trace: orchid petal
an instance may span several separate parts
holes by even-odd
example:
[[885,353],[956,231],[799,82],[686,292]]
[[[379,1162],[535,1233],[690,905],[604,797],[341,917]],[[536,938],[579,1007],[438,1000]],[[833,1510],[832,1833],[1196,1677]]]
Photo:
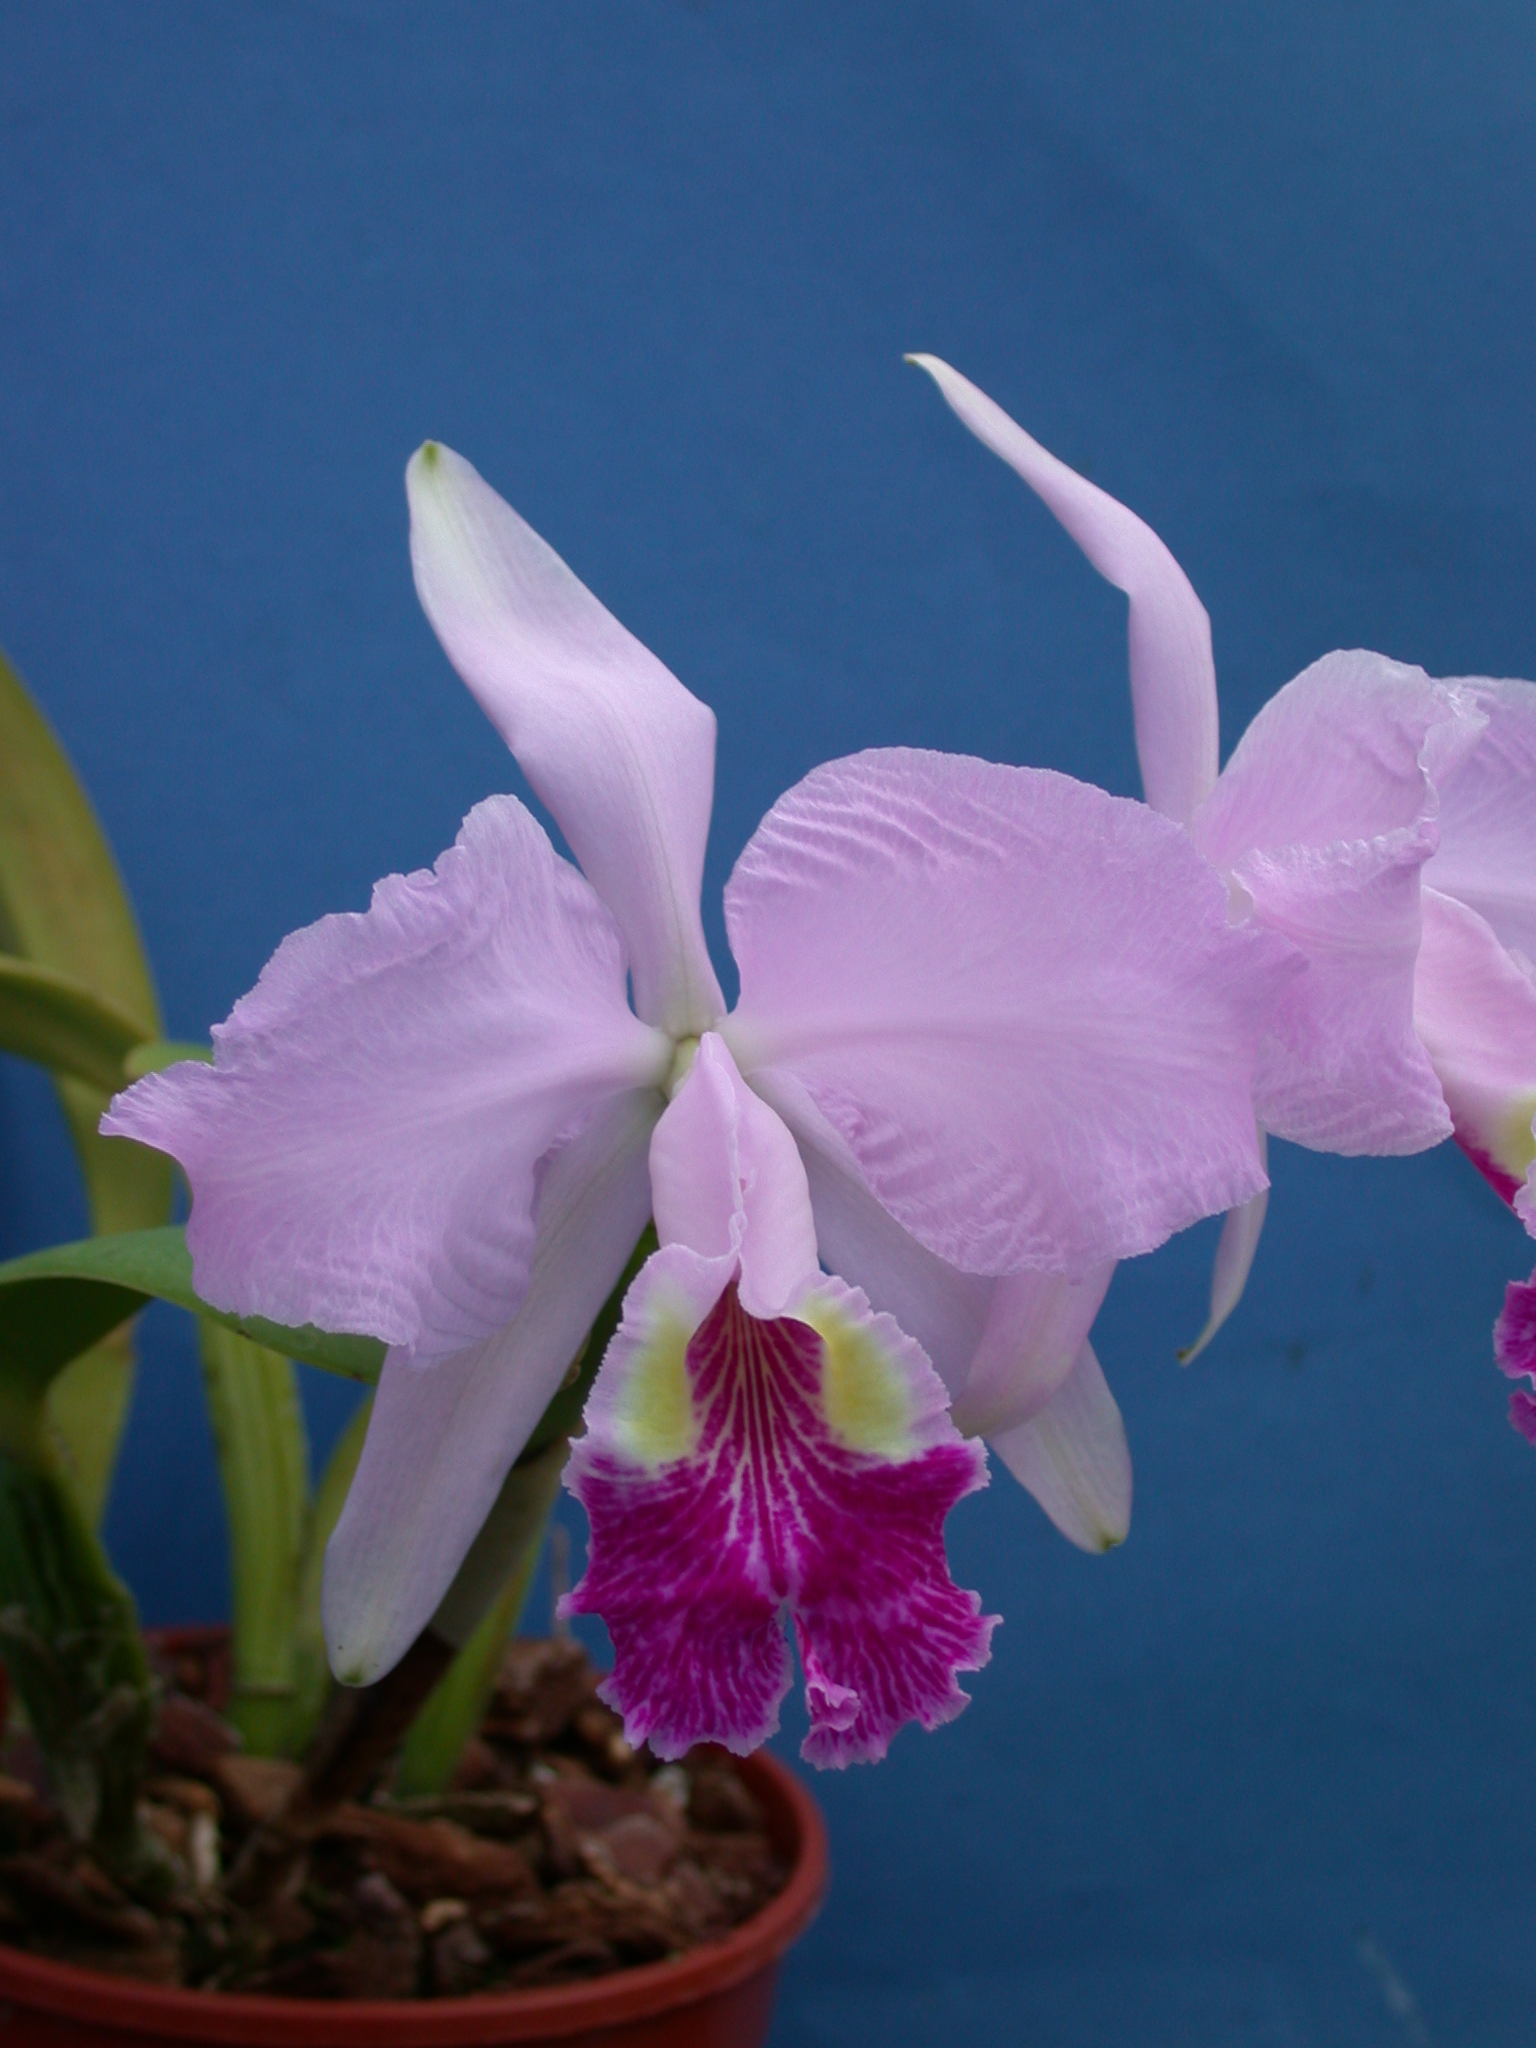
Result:
[[1428,822],[1417,828],[1323,848],[1292,846],[1277,852],[1249,852],[1234,866],[1233,880],[1253,907],[1253,920],[1290,941],[1307,959],[1308,971],[1282,991],[1254,1070],[1254,1109],[1261,1123],[1274,1134],[1302,1145],[1346,1155],[1414,1153],[1451,1135],[1451,1121],[1432,1065],[1413,1026],[1413,986],[1420,936],[1420,869],[1435,840]]
[[[1250,1201],[1229,1212],[1224,1221],[1213,1264],[1209,1318],[1194,1342],[1177,1354],[1181,1364],[1189,1364],[1202,1353],[1236,1308],[1245,1289],[1263,1229],[1270,1194],[1267,1188]],[[1261,1128],[1258,1142],[1267,1167],[1267,1137]]]
[[863,1292],[877,1311],[887,1313],[923,1348],[952,1397],[962,1392],[987,1321],[997,1281],[989,1276],[966,1273],[936,1257],[905,1230],[868,1189],[856,1160],[840,1137],[790,1075],[780,1072],[756,1077],[756,1085],[795,1135],[807,1178],[821,1263]]
[[791,1294],[817,1267],[817,1248],[805,1171],[791,1134],[773,1110],[746,1088],[721,1038],[706,1033],[684,1083],[657,1126],[650,1150],[655,1221],[661,1243],[682,1242],[705,1257],[737,1259],[741,1300],[747,1314],[764,1319],[780,1313]]
[[1412,985],[1418,944],[1420,871],[1436,847],[1434,775],[1451,772],[1477,740],[1485,720],[1468,693],[1433,682],[1422,672],[1364,651],[1326,655],[1277,693],[1255,718],[1191,828],[1196,845],[1232,883],[1235,902],[1300,948],[1310,971],[1285,991],[1256,1072],[1255,1107],[1265,1127],[1300,1144],[1346,1153],[1408,1153],[1448,1136],[1450,1123],[1432,1069],[1412,1029]]
[[983,1335],[971,1363],[963,1391],[953,1404],[953,1419],[963,1434],[995,1439],[1045,1409],[1074,1370],[1116,1268],[1106,1262],[1076,1281],[1060,1274],[1028,1272],[1004,1276],[996,1282]]
[[1091,1346],[1085,1342],[1068,1378],[1045,1408],[1023,1424],[990,1439],[991,1449],[1033,1496],[1059,1530],[1082,1549],[1098,1553],[1119,1545],[1129,1531],[1133,1473],[1123,1421]]
[[888,1313],[923,1346],[951,1395],[952,1417],[965,1435],[989,1435],[1023,1420],[1046,1402],[1071,1370],[1115,1270],[1108,1263],[1075,1280],[1060,1274],[1025,1272],[995,1278],[964,1273],[937,1258],[908,1234],[867,1190],[852,1159],[842,1157],[841,1142],[801,1092],[780,1089],[774,1100],[799,1141],[815,1215],[818,1244],[824,1264],[861,1289],[876,1309]]
[[387,1355],[357,1472],[326,1553],[323,1593],[324,1624],[333,1667],[345,1684],[368,1684],[392,1667],[438,1608],[515,1461],[548,1405],[618,1277],[648,1217],[650,1201],[646,1154],[660,1099],[647,1091],[614,1099],[548,1163],[540,1180],[537,1239],[528,1291],[516,1316],[490,1339],[429,1365],[413,1364],[394,1349]]
[[[1494,1350],[1499,1367],[1511,1378],[1529,1377],[1536,1382],[1536,1272],[1530,1282],[1507,1284],[1505,1306],[1494,1328]],[[1531,1442],[1536,1444],[1536,1395],[1520,1388],[1510,1394],[1509,1416],[1512,1426]]]
[[1185,824],[1216,782],[1218,759],[1218,709],[1209,617],[1185,574],[1162,540],[1136,515],[1041,447],[990,399],[937,357],[915,354],[907,359],[928,372],[961,422],[1027,483],[1081,548],[1096,571],[1129,597],[1129,660],[1137,749],[1147,801],[1153,808]]
[[1416,831],[1438,809],[1433,779],[1452,770],[1477,743],[1485,722],[1469,693],[1430,679],[1423,671],[1366,650],[1333,651],[1308,667],[1266,702],[1245,732],[1212,793],[1191,824],[1199,850],[1224,874],[1251,850],[1272,852],[1294,847],[1322,848]]
[[461,457],[428,442],[407,467],[412,559],[420,601],[453,664],[507,743],[624,934],[638,1015],[672,1033],[698,1032],[725,1008],[704,941],[698,902],[713,790],[715,717],[615,620],[558,557]]
[[519,802],[504,796],[478,805],[434,870],[380,881],[367,914],[333,915],[287,938],[224,1026],[214,1028],[216,1066],[188,1062],[147,1077],[115,1100],[101,1128],[171,1153],[186,1169],[194,1197],[187,1233],[199,1294],[224,1311],[377,1336],[415,1358],[446,1357],[499,1331],[517,1311],[529,1278],[535,1162],[605,1096],[662,1079],[671,1047],[627,1008],[620,939],[606,908]]
[[922,1345],[951,1395],[953,1418],[964,1435],[987,1435],[1023,1420],[1050,1398],[1072,1367],[1112,1278],[1113,1266],[1103,1264],[1078,1281],[1059,1274],[1025,1272],[996,1279],[962,1272],[929,1253],[868,1193],[853,1161],[843,1157],[840,1142],[802,1093],[780,1091],[774,1100],[799,1141],[814,1211],[822,1263],[853,1284]]
[[1414,1022],[1438,1074],[1454,1124],[1456,1139],[1495,1189],[1536,1234],[1536,978],[1522,969],[1477,911],[1432,888],[1423,889],[1423,936],[1414,985]]
[[749,1083],[774,1100],[798,1088],[835,1131],[871,1191],[927,1250],[964,1271],[1064,1270],[1076,1273],[1153,1247],[1197,1217],[1244,1202],[1263,1185],[1251,1107],[1253,1049],[1283,982],[1301,963],[1270,935],[1230,928],[1222,888],[1181,830],[1143,807],[1058,775],[895,749],[821,767],[776,804],[742,855],[727,890],[727,924],[741,972],[741,1004],[721,1029]]
[[1505,947],[1519,953],[1528,967],[1536,967],[1536,685],[1526,681],[1459,680],[1457,686],[1489,720],[1476,746],[1440,782],[1440,848],[1425,869],[1425,883],[1469,905],[1483,917]]
[[812,1728],[801,1753],[819,1765],[877,1758],[907,1719],[933,1728],[966,1704],[955,1675],[985,1663],[993,1620],[948,1580],[941,1526],[953,1502],[985,1483],[984,1454],[958,1438],[945,1412],[945,1391],[917,1345],[838,1280],[812,1278],[783,1317],[755,1319],[741,1306],[729,1258],[707,1259],[676,1243],[654,1254],[635,1283],[587,1408],[588,1432],[574,1447],[567,1478],[592,1522],[588,1572],[561,1611],[601,1614],[615,1643],[615,1669],[601,1692],[624,1715],[627,1738],[670,1758],[705,1740],[746,1752],[774,1730],[791,1671],[779,1616],[788,1607],[802,1644]]

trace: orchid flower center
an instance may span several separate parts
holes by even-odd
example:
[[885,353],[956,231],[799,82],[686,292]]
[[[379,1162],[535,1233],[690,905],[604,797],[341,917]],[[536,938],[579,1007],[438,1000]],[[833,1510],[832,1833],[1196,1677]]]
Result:
[[664,1085],[664,1092],[669,1102],[675,1098],[692,1068],[699,1050],[700,1040],[698,1034],[681,1038],[676,1043],[672,1065]]

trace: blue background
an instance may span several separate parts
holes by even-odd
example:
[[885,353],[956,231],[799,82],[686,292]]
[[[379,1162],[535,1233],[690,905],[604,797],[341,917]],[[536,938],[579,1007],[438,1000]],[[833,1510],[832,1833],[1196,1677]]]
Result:
[[[1534,673],[1536,16],[1526,0],[1038,0],[1038,5],[448,4],[4,5],[0,22],[0,636],[56,722],[100,807],[140,909],[174,1033],[205,1033],[287,930],[436,855],[470,804],[515,774],[418,614],[406,561],[402,463],[427,434],[464,451],[721,718],[708,900],[719,947],[718,886],[763,809],[816,761],[874,742],[913,742],[1060,767],[1134,794],[1121,605],[1011,476],[964,435],[901,351],[941,352],[1164,534],[1212,612],[1228,749],[1265,696],[1324,649],[1364,643],[1442,672]],[[952,1520],[955,1573],[1008,1617],[963,1720],[932,1738],[904,1735],[887,1765],[821,1781],[837,1860],[832,1902],[785,1970],[777,2048],[853,2043],[1528,2044],[1536,1995],[1536,1455],[1508,1430],[1488,1326],[1533,1247],[1450,1147],[1411,1162],[1334,1162],[1280,1148],[1260,1267],[1230,1331],[1186,1374],[1171,1358],[1202,1312],[1210,1227],[1121,1272],[1096,1333],[1137,1454],[1133,1535],[1106,1561],[1070,1551],[1005,1474]],[[109,1534],[150,1619],[217,1614],[226,1596],[219,1508],[185,1329],[156,1313]],[[0,1067],[0,1250],[76,1233],[84,1219],[45,1084]],[[314,1388],[317,1440],[335,1430],[346,1394]]]

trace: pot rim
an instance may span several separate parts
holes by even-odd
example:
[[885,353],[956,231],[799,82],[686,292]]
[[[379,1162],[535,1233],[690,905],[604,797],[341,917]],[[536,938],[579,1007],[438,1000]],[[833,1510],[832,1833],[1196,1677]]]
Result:
[[161,2039],[251,2044],[253,2048],[305,2048],[312,2043],[348,2048],[473,2048],[480,2044],[561,2038],[625,2019],[640,2019],[725,1991],[775,1963],[818,1912],[828,1879],[827,1837],[820,1810],[807,1788],[786,1764],[765,1751],[737,1760],[742,1773],[766,1807],[775,1847],[794,1856],[786,1887],[755,1915],[720,1939],[659,1962],[639,1965],[573,1984],[447,1998],[402,2000],[314,2000],[152,1985],[0,1945],[0,2022],[9,2003]]

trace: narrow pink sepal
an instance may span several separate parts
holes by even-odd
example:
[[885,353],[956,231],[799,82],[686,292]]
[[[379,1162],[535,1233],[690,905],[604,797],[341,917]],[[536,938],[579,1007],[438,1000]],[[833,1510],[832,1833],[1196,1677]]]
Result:
[[979,440],[1018,474],[1051,511],[1101,575],[1129,597],[1129,664],[1137,749],[1148,805],[1185,824],[1216,781],[1218,754],[1218,709],[1209,617],[1184,572],[1159,536],[1137,515],[1045,450],[980,390],[938,358],[919,354],[908,359],[928,372],[957,416]]
[[429,443],[412,458],[407,471],[412,559],[420,600],[450,659],[506,741],[624,934],[638,1015],[673,1032],[698,1031],[724,1008],[703,935],[698,901],[713,791],[715,716],[612,616],[558,556],[464,460],[443,446]]
[[[942,1524],[952,1504],[986,1482],[984,1452],[959,1438],[946,1416],[944,1390],[919,1347],[837,1280],[814,1279],[786,1315],[762,1321],[747,1314],[727,1265],[671,1245],[654,1256],[635,1284],[587,1410],[588,1433],[576,1443],[566,1477],[592,1523],[588,1571],[563,1610],[603,1616],[617,1657],[603,1694],[625,1717],[627,1736],[670,1758],[705,1740],[745,1753],[774,1731],[791,1672],[781,1617],[789,1610],[802,1646],[812,1727],[801,1753],[821,1766],[878,1758],[908,1719],[932,1729],[965,1705],[955,1674],[985,1664],[994,1617],[981,1617],[978,1598],[953,1586],[943,1557]],[[838,1395],[830,1355],[841,1341],[854,1344],[874,1407]]]

